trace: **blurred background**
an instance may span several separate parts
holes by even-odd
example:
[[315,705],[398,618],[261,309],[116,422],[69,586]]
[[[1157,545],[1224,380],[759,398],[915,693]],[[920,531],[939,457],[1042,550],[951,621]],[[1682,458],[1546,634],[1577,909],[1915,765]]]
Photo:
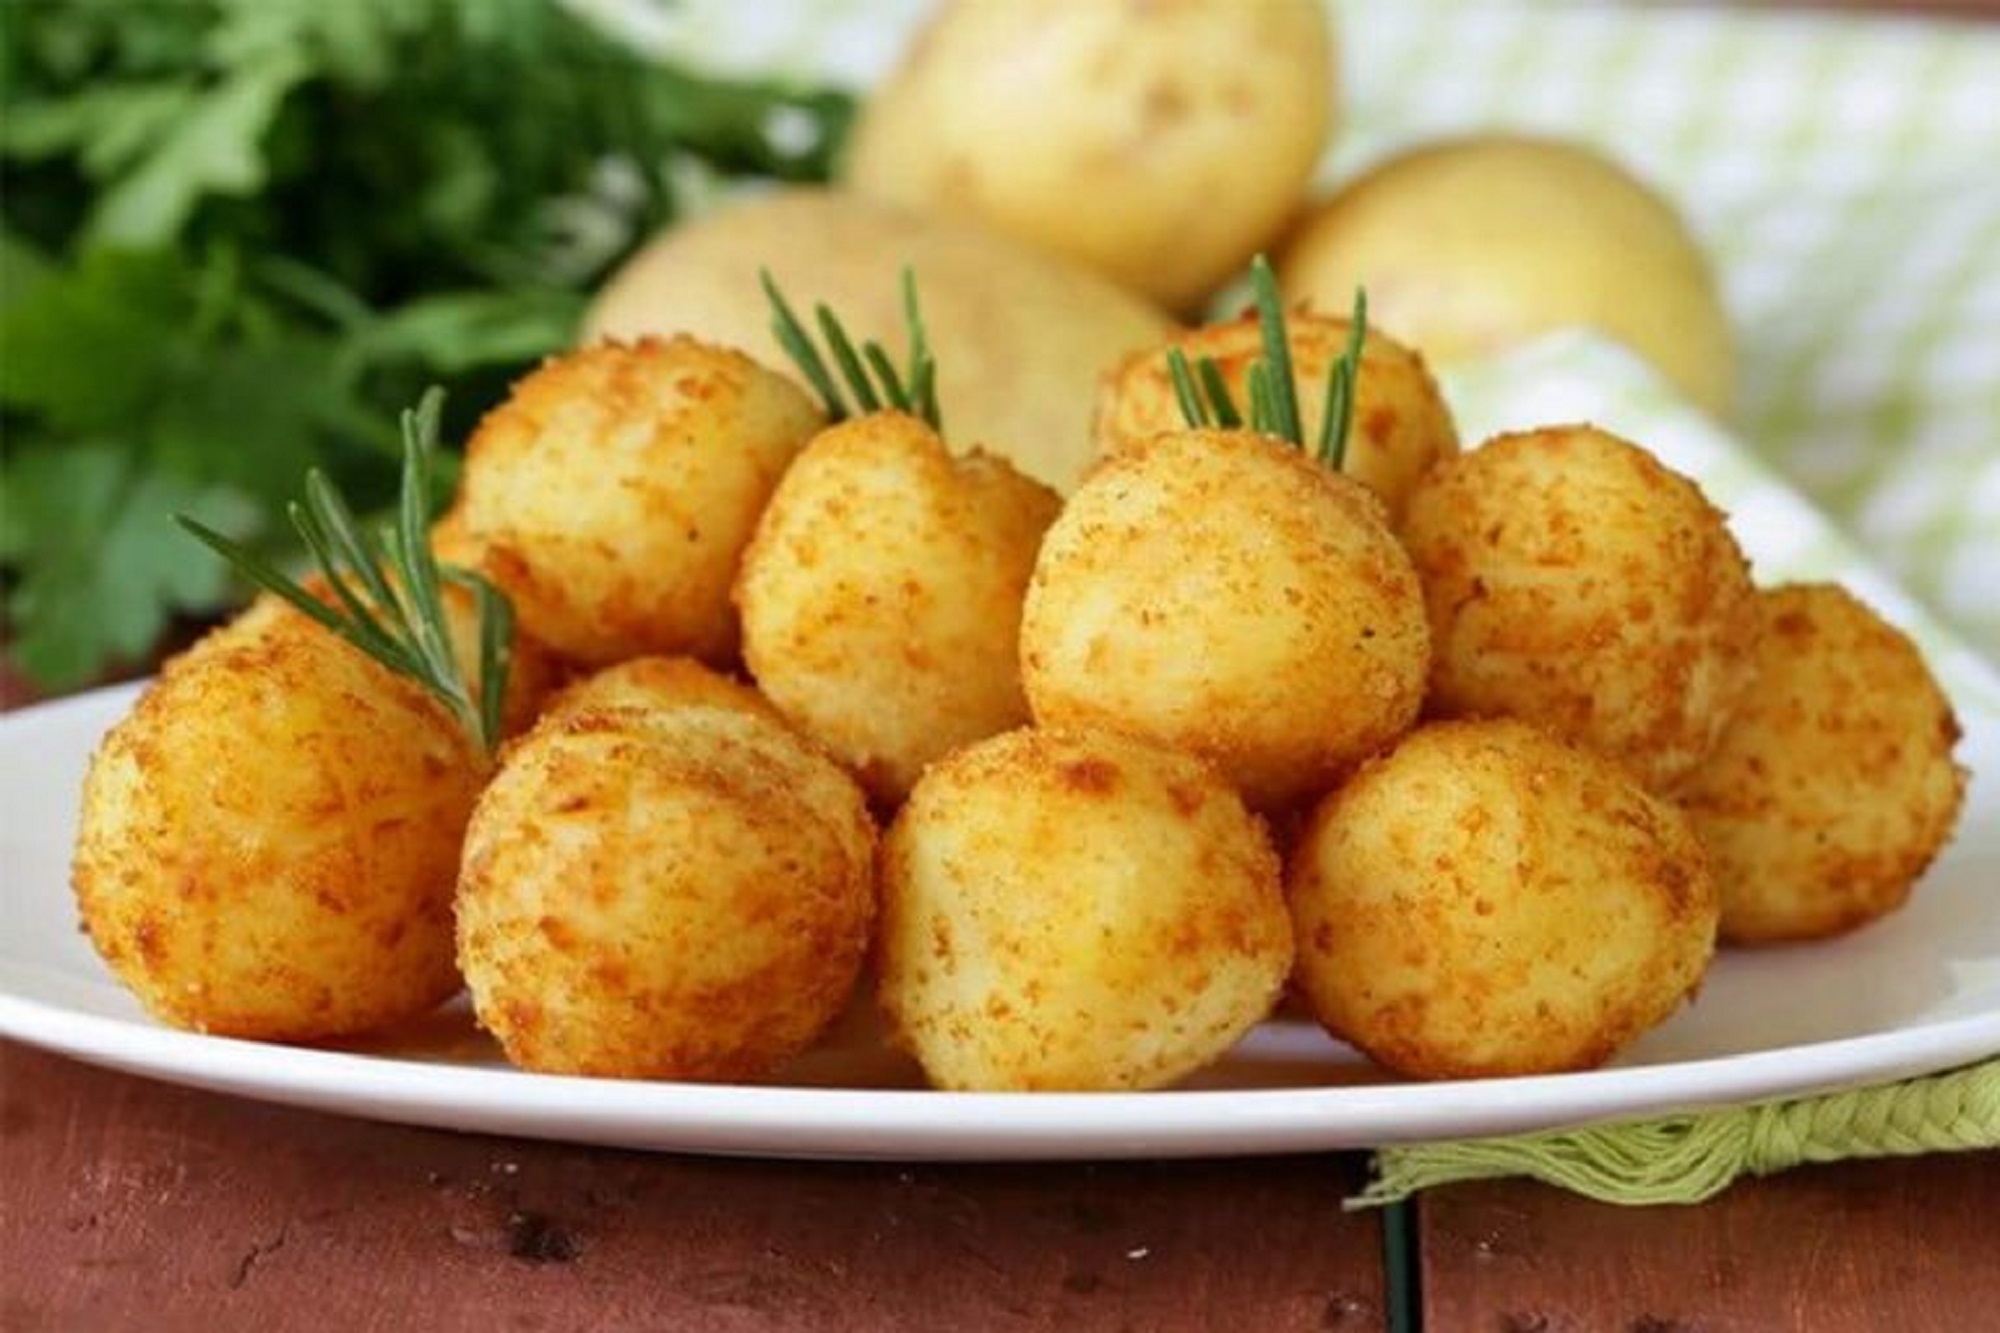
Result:
[[[992,228],[1180,320],[1229,307],[1250,254],[1271,253],[1292,297],[1343,310],[1353,284],[1367,285],[1379,323],[1427,352],[1451,386],[1542,338],[1582,329],[1629,352],[1636,387],[1702,419],[1814,504],[1978,651],[2000,652],[2000,179],[2000,5],[1378,4],[1284,0],[1210,5],[1226,14],[1270,10],[1238,52],[1230,23],[1159,38],[1180,4],[960,5],[918,43],[937,7],[915,0],[731,4],[716,0],[7,0],[0,10],[0,690],[15,699],[138,669],[242,598],[217,561],[169,521],[187,511],[282,558],[292,547],[282,510],[308,467],[321,467],[365,505],[393,490],[397,415],[431,382],[450,390],[446,436],[457,441],[528,365],[590,331],[683,326],[753,340],[763,314],[746,284],[739,315],[676,299],[695,279],[638,271],[647,242],[779,185],[822,186]],[[878,276],[899,262],[888,242],[761,234],[768,254]]]

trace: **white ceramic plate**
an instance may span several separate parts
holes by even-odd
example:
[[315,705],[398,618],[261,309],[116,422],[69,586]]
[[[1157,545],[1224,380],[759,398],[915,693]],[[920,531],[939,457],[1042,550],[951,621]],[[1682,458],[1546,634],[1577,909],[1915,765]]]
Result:
[[133,697],[120,688],[0,717],[0,1034],[162,1080],[325,1110],[416,1124],[651,1149],[790,1157],[1034,1159],[1231,1155],[1361,1147],[1435,1138],[1503,1133],[1778,1096],[1920,1074],[2000,1052],[2000,713],[1969,713],[1961,756],[1977,773],[1958,837],[1902,913],[1838,942],[1721,957],[1698,1001],[1604,1069],[1572,1075],[1434,1084],[1385,1083],[1352,1053],[1303,1024],[1274,1022],[1256,1031],[1218,1067],[1187,1088],[1140,1094],[948,1094],[921,1090],[906,1067],[879,1051],[859,1018],[772,1086],[722,1086],[618,1082],[527,1074],[507,1069],[457,1005],[387,1043],[338,1049],[301,1049],[201,1036],[156,1026],[109,976],[78,929],[66,877],[77,793],[90,748]]

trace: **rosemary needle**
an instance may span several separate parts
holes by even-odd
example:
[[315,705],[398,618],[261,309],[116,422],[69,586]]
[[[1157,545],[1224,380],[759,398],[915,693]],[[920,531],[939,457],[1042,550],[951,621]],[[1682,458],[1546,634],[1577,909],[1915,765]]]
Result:
[[834,310],[820,302],[812,313],[826,350],[824,354],[768,270],[760,270],[760,281],[772,311],[772,331],[778,343],[821,399],[831,422],[884,410],[895,410],[917,417],[941,433],[942,423],[936,389],[936,364],[928,343],[913,273],[906,267],[901,274],[902,309],[909,340],[908,362],[899,369],[878,341],[854,342]]

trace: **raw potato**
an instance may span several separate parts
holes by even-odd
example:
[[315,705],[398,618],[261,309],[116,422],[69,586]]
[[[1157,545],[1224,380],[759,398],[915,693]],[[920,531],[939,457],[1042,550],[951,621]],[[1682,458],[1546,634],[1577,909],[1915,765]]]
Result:
[[1700,848],[1680,811],[1636,786],[1616,765],[1515,721],[1429,723],[1370,765],[1317,809],[1288,868],[1288,894],[1298,941],[1296,982],[1324,1026],[1394,1072],[1418,1078],[1481,1077],[1559,1072],[1597,1066],[1673,1012],[1696,988],[1713,953],[1719,905]]
[[1212,759],[1260,809],[1319,796],[1346,770],[1412,725],[1421,702],[1430,655],[1422,594],[1408,557],[1390,533],[1379,499],[1362,484],[1324,469],[1291,447],[1244,431],[1166,433],[1104,462],[1070,500],[1045,539],[1024,606],[1021,641],[1024,686],[1037,722],[1110,726]]
[[1099,375],[1129,351],[1157,342],[1172,325],[1165,315],[1102,277],[977,226],[835,191],[794,188],[740,200],[663,233],[611,278],[584,317],[584,339],[686,331],[741,349],[768,365],[788,365],[770,330],[770,311],[759,288],[758,269],[768,267],[797,311],[809,320],[814,303],[828,303],[857,339],[876,339],[900,362],[907,343],[899,277],[906,266],[915,274],[930,344],[939,352],[938,389],[946,430],[957,445],[997,451],[1035,479],[1067,493],[1091,459],[1090,424]]
[[[1342,471],[1371,487],[1382,499],[1393,522],[1399,520],[1411,489],[1433,463],[1460,451],[1456,425],[1432,375],[1419,354],[1371,325],[1365,338]],[[1263,349],[1256,313],[1248,311],[1234,319],[1205,326],[1128,357],[1104,382],[1094,428],[1100,454],[1119,453],[1161,432],[1185,428],[1185,422],[1164,356],[1169,347],[1180,347],[1193,365],[1212,358],[1224,375],[1235,404],[1248,405],[1247,374]],[[1328,368],[1344,353],[1351,328],[1349,320],[1294,310],[1285,318],[1305,439],[1317,440],[1325,406]]]
[[961,750],[927,772],[891,827],[883,847],[879,995],[892,1030],[940,1088],[989,1090],[1152,1088],[1170,1083],[1216,1059],[1269,1012],[1291,964],[1291,936],[1280,890],[1278,862],[1261,825],[1213,770],[1189,756],[1109,732],[1021,729]]
[[549,699],[543,718],[566,718],[586,711],[613,708],[668,709],[694,706],[730,709],[753,714],[775,722],[784,721],[775,707],[753,686],[709,668],[695,659],[683,657],[632,658],[579,679]]
[[596,666],[646,654],[690,654],[720,665],[734,657],[739,632],[728,594],[737,564],[768,494],[793,456],[820,424],[820,411],[796,384],[737,352],[682,337],[599,343],[546,361],[481,422],[467,447],[457,517],[484,573],[512,597],[523,629],[578,664]]
[[1628,345],[1699,405],[1726,419],[1735,399],[1737,366],[1731,325],[1714,272],[1699,242],[1673,204],[1612,159],[1582,143],[1492,134],[1425,145],[1382,162],[1343,187],[1309,214],[1279,255],[1280,280],[1287,297],[1345,311],[1357,285],[1366,286],[1373,314],[1441,366],[1506,348],[1544,332],[1573,325],[1594,327]]
[[385,669],[282,602],[270,600],[174,659],[96,750],[86,781],[72,879],[83,922],[102,957],[151,1014],[176,1026],[241,1038],[298,1042],[358,1035],[424,1014],[459,988],[452,943],[452,895],[463,830],[485,774],[485,763],[450,714],[412,682]]
[[1721,515],[1694,485],[1636,445],[1594,427],[1574,425],[1503,435],[1432,470],[1413,493],[1402,535],[1424,584],[1434,651],[1429,708],[1438,714],[1518,716],[1621,760],[1654,790],[1667,790],[1709,755],[1750,683],[1758,625],[1755,594],[1745,562]]
[[1903,906],[1913,885],[1950,837],[1963,801],[1966,777],[1951,756],[1961,733],[1948,701],[1912,641],[1840,586],[1822,584],[1785,587],[1760,594],[1763,627],[1756,680],[1714,753],[1679,792],[1715,867],[1722,903],[1721,934],[1726,941],[1752,943],[1821,937],[1853,929]]
[[743,625],[745,661],[761,687],[784,714],[856,772],[877,800],[891,805],[903,799],[925,765],[957,747],[1026,722],[1017,655],[1022,599],[1043,533],[1060,507],[1058,496],[997,458],[979,453],[953,459],[935,432],[917,418],[885,412],[862,417],[822,432],[801,454],[775,492],[744,559],[736,591]]
[[526,1069],[613,1077],[717,1080],[758,1078],[808,1046],[841,1011],[857,980],[874,915],[872,872],[875,832],[860,789],[833,763],[776,723],[738,708],[614,706],[576,710],[544,722],[513,746],[481,799],[468,830],[458,898],[459,960],[480,1022],[498,1038],[509,1060]]
[[1294,0],[1172,0],[1168,3],[1076,3],[1072,0],[1017,0],[1002,4],[963,0],[942,10],[910,46],[902,64],[867,98],[849,144],[844,178],[859,191],[943,214],[979,219],[1016,238],[1088,266],[1176,311],[1192,311],[1278,233],[1302,201],[1330,132],[1337,72],[1326,6]]

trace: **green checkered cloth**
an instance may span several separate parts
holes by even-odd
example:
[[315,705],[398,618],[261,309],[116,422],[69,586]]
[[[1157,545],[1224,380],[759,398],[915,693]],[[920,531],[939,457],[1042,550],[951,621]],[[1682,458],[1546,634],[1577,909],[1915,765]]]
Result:
[[[1465,438],[1559,421],[1592,420],[1637,440],[1695,479],[1726,512],[1762,583],[1836,576],[1916,637],[1961,708],[2000,708],[2000,380],[2000,25],[1609,5],[1330,0],[1336,11],[1344,58],[1341,135],[1321,174],[1325,186],[1401,147],[1449,134],[1505,129],[1553,134],[1598,145],[1678,201],[1717,262],[1742,346],[1742,404],[1727,427],[1704,416],[1625,350],[1588,331],[1567,331],[1445,378]],[[1382,1202],[1446,1180],[1526,1173],[1609,1200],[1652,1203],[1706,1198],[1736,1178],[1804,1161],[2000,1145],[2000,1060],[1966,1070],[1877,1088],[1631,1124],[1385,1150],[1364,1203]],[[927,7],[923,0],[814,0],[746,5],[726,0],[570,0],[658,52],[761,73],[783,70],[864,87],[895,59]]]

